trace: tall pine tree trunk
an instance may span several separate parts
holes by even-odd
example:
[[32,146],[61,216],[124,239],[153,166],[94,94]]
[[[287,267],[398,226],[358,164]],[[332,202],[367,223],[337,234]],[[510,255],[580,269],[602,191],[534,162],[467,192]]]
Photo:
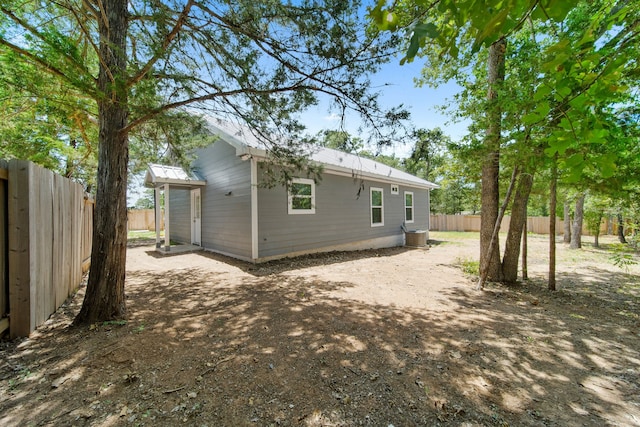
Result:
[[522,235],[527,218],[526,215],[526,209],[533,182],[533,175],[529,173],[522,173],[519,178],[511,210],[511,219],[505,245],[505,250],[502,263],[503,281],[506,283],[515,283],[517,279],[518,265],[520,253],[520,248]]
[[549,207],[550,211],[549,224],[549,256],[548,289],[552,291],[556,291],[556,219],[557,197],[557,177],[558,173],[557,166],[557,161],[558,155],[556,153],[553,159],[551,172],[550,191],[550,200]]
[[485,155],[482,168],[481,220],[480,243],[480,266],[488,271],[480,271],[481,275],[492,281],[502,281],[499,243],[491,244],[492,237],[494,228],[498,219],[499,199],[499,169],[501,121],[501,114],[502,110],[500,106],[499,91],[504,82],[505,68],[506,39],[502,38],[491,45],[489,49],[488,66],[488,79],[489,87],[487,96],[488,100],[488,109],[487,113],[488,123],[485,140]]
[[572,226],[572,230],[570,246],[571,249],[577,249],[581,248],[581,241],[582,231],[584,216],[584,206],[585,194],[583,193],[577,196],[576,202],[573,222]]
[[563,239],[564,243],[571,243],[571,227],[570,208],[569,201],[565,199],[564,205],[564,209],[563,228],[564,232],[563,235]]
[[125,130],[128,122],[128,113],[126,79],[126,39],[128,28],[127,0],[103,0],[102,15],[98,20],[100,37],[98,89],[102,95],[98,102],[99,142],[98,170],[91,265],[85,298],[80,312],[75,320],[75,324],[90,323],[112,319],[123,318],[126,312],[124,290],[126,255],[127,223],[126,199],[128,155],[128,136]]

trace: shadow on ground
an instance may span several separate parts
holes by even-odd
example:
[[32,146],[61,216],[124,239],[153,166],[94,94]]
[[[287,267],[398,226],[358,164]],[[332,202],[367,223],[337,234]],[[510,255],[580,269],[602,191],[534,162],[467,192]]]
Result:
[[[463,308],[452,312],[432,312],[372,305],[332,297],[336,291],[353,285],[346,282],[337,283],[278,274],[296,268],[283,261],[273,264],[261,274],[259,267],[211,254],[196,255],[231,263],[249,274],[230,277],[195,268],[176,272],[131,271],[127,280],[129,319],[125,324],[105,323],[82,329],[65,327],[80,306],[78,297],[30,340],[2,345],[0,425],[216,425],[253,426],[286,425],[400,426],[463,425],[575,426],[638,425],[640,421],[640,343],[637,316],[618,314],[625,310],[638,314],[637,286],[618,299],[601,295],[609,278],[605,271],[592,271],[597,280],[591,295],[580,292],[548,293],[540,282],[509,289],[492,285],[482,294],[462,285],[446,294]],[[324,258],[309,257],[310,264],[341,261]],[[621,289],[638,278],[630,275],[619,285]],[[568,274],[559,281],[581,281]],[[356,256],[375,256],[364,252]]]

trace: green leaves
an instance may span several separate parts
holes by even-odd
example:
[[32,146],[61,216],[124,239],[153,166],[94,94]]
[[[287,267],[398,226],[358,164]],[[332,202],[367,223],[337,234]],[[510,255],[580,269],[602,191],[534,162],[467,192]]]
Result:
[[390,5],[384,0],[380,0],[369,12],[369,17],[379,30],[395,32],[405,29],[408,40],[405,56],[402,61],[412,61],[421,50],[432,44],[438,45],[442,50],[442,54],[456,58],[461,47],[459,42],[465,39],[473,41],[468,47],[472,53],[488,46],[500,38],[519,30],[528,17],[540,22],[552,21],[561,22],[576,5],[579,0],[551,0],[536,2],[525,0],[439,0],[435,2],[411,1]]

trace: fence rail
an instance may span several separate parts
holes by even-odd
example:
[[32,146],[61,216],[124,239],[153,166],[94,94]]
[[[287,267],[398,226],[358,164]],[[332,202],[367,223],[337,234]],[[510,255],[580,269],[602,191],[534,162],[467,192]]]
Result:
[[93,202],[87,198],[81,185],[27,161],[0,161],[0,241],[1,256],[0,265],[2,296],[0,317],[9,319],[8,323],[10,337],[28,336],[36,327],[44,322],[79,286],[83,274],[89,267],[92,241]]
[[[435,231],[480,231],[480,215],[430,215],[430,230]],[[538,234],[549,234],[549,217],[528,217],[527,222],[527,231]],[[601,225],[601,234],[607,234],[616,228],[612,227],[608,218],[605,218]],[[501,225],[500,232],[507,232],[510,222],[510,216],[504,216]],[[556,219],[556,234],[561,235],[563,232],[564,221],[561,219]],[[591,235],[585,225],[583,228],[583,235]]]

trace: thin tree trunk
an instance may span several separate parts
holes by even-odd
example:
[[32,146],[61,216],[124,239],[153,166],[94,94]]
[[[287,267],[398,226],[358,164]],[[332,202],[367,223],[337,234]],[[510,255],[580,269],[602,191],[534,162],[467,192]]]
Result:
[[623,217],[621,213],[617,213],[617,221],[618,225],[617,230],[618,239],[620,243],[627,243],[624,232]]
[[73,323],[81,324],[113,319],[123,318],[126,313],[124,290],[126,255],[127,223],[126,199],[128,155],[128,136],[125,130],[128,120],[127,93],[125,85],[126,63],[126,40],[128,21],[127,0],[103,0],[101,9],[103,16],[98,20],[100,39],[100,67],[98,81],[99,90],[104,96],[98,100],[99,126],[99,149],[97,187],[94,223],[91,267],[83,307]]
[[565,199],[564,206],[564,215],[563,224],[564,234],[563,239],[564,243],[570,243],[571,241],[571,227],[570,208],[569,201]]
[[502,38],[491,45],[489,49],[488,66],[488,78],[489,88],[487,96],[489,102],[487,114],[488,123],[484,145],[486,152],[482,168],[480,252],[480,275],[490,280],[501,281],[502,277],[500,258],[499,242],[494,242],[493,236],[495,227],[498,223],[499,191],[499,166],[501,122],[501,109],[498,97],[499,90],[504,81],[505,67],[506,39]]
[[[519,174],[517,165],[513,171],[509,186],[507,190],[503,204],[500,209],[493,231],[492,236],[488,250],[489,256],[495,249],[497,252],[498,244],[498,237],[500,226],[509,202],[517,176]],[[487,279],[489,270],[486,265],[480,265],[480,275],[476,289],[481,291],[484,287],[484,284]],[[485,257],[485,264],[491,258]]]
[[555,241],[556,237],[556,219],[557,197],[557,152],[553,160],[551,172],[550,193],[550,202],[549,209],[550,207],[549,230],[549,266],[548,289],[552,291],[556,291],[556,245]]
[[[528,268],[527,264],[528,250],[528,221],[529,220],[525,219],[523,227],[522,244],[522,277],[523,281],[528,281]],[[527,205],[525,205],[524,210],[525,218],[528,218]]]
[[572,231],[570,246],[571,249],[577,249],[581,248],[581,241],[582,231],[584,216],[584,206],[585,194],[583,193],[577,197],[576,201]]
[[520,255],[521,236],[527,221],[526,213],[526,209],[533,182],[533,175],[529,173],[522,173],[519,178],[511,210],[511,215],[510,224],[505,244],[505,249],[502,263],[503,281],[506,283],[513,283],[517,282],[518,263]]

